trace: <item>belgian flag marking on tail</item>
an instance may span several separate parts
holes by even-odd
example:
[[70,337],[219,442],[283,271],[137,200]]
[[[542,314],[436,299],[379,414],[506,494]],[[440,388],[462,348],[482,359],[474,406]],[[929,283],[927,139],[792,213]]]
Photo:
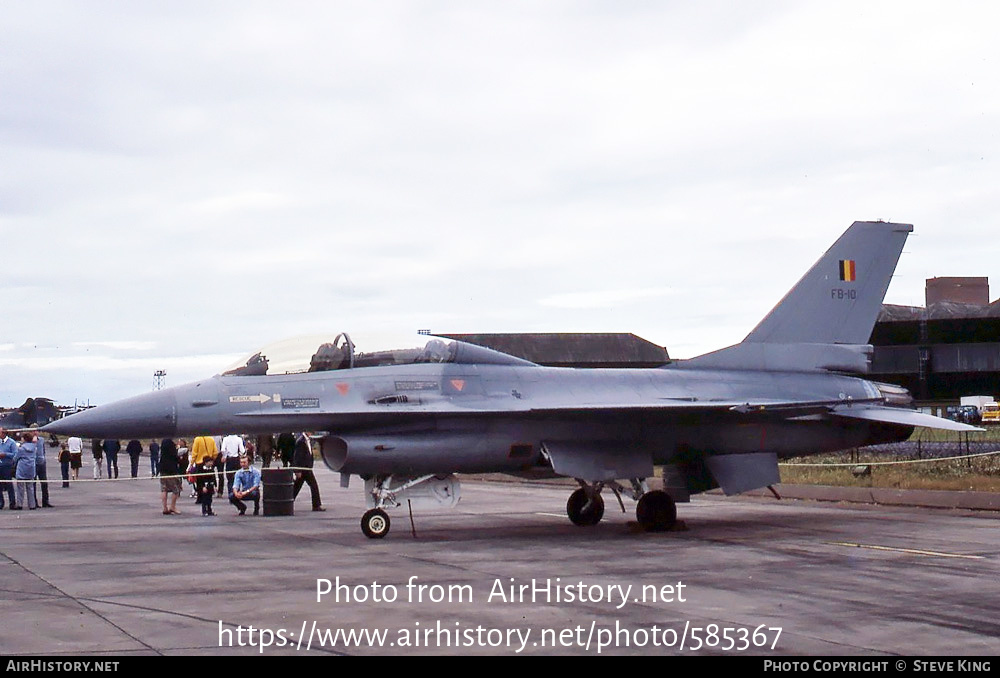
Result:
[[856,280],[856,268],[854,260],[840,260],[839,265],[840,281],[853,282]]

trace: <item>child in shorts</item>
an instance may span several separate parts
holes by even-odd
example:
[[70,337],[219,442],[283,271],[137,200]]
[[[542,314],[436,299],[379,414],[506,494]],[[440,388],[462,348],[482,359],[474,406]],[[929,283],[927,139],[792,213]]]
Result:
[[216,487],[215,477],[213,467],[212,460],[207,459],[199,466],[195,466],[195,486],[198,494],[197,503],[200,503],[202,507],[202,515],[210,516],[215,515],[212,509],[212,502]]

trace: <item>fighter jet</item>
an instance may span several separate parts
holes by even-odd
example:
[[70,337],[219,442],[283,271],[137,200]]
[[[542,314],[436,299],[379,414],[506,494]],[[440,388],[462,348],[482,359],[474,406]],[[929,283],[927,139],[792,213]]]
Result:
[[[347,487],[352,474],[364,478],[368,508],[360,523],[367,537],[383,538],[390,530],[389,510],[430,504],[452,506],[460,499],[460,483],[454,474],[496,472],[531,477],[546,473],[573,478],[581,485],[567,500],[567,517],[580,527],[598,524],[604,513],[603,489],[636,501],[636,521],[649,531],[670,529],[676,522],[676,503],[717,486],[730,495],[779,483],[778,459],[907,439],[916,425],[968,432],[976,428],[914,411],[906,389],[865,379],[872,352],[868,340],[911,225],[881,222],[855,222],[739,345],[655,369],[584,369],[545,367],[479,346],[430,336],[419,348],[378,350],[355,343],[347,333],[313,345],[299,364],[269,350],[258,351],[238,366],[211,378],[98,407],[47,425],[43,430],[89,437],[152,437],[237,432],[318,431],[322,458]],[[663,467],[663,489],[649,489],[655,466]]]
[[43,425],[58,419],[61,414],[60,410],[56,407],[51,399],[42,397],[32,398],[28,397],[21,406],[15,409],[0,411],[0,427],[7,429],[14,430]]

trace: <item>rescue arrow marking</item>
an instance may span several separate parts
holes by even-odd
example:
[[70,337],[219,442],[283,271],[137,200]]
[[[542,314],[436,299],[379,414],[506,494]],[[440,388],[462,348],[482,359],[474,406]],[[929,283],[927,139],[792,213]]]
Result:
[[253,402],[262,403],[269,402],[272,398],[265,394],[261,393],[256,395],[236,396],[229,396],[229,402],[232,403]]

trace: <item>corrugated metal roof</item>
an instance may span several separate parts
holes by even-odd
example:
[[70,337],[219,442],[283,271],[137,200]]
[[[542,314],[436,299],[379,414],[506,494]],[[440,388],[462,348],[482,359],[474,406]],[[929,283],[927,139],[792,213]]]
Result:
[[1000,299],[988,305],[966,304],[955,302],[939,302],[931,304],[927,307],[909,306],[887,304],[883,305],[877,322],[891,322],[910,321],[926,319],[930,320],[945,319],[967,319],[994,317],[1000,317]]

